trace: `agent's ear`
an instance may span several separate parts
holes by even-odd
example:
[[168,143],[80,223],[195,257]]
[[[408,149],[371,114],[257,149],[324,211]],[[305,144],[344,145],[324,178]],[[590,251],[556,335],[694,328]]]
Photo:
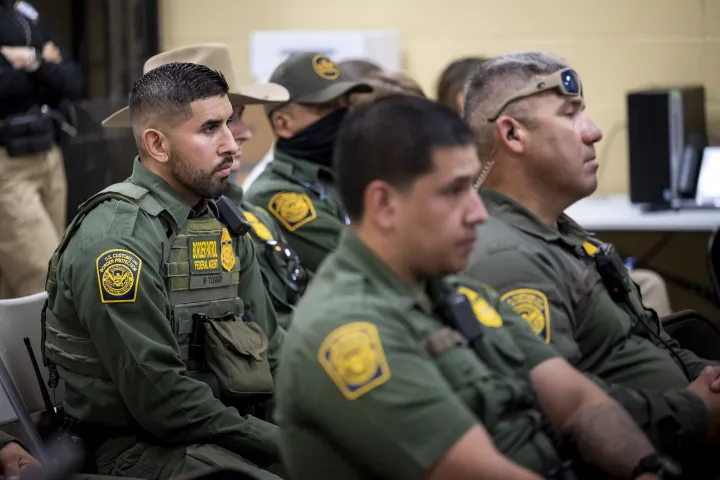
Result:
[[495,121],[500,143],[508,149],[515,153],[521,153],[524,151],[525,143],[527,136],[527,131],[522,124],[511,117],[507,116],[502,116]]
[[288,139],[292,137],[293,133],[289,126],[292,124],[292,117],[285,109],[279,109],[272,112],[270,119],[271,125],[276,135],[281,138]]
[[397,209],[398,191],[390,185],[383,181],[377,180],[370,183],[366,188],[364,194],[364,212],[363,216],[364,220],[370,220],[379,228],[383,230],[391,230],[397,220],[398,211]]
[[160,163],[166,163],[169,161],[170,153],[170,142],[166,135],[158,129],[148,128],[141,132],[141,143],[148,155]]

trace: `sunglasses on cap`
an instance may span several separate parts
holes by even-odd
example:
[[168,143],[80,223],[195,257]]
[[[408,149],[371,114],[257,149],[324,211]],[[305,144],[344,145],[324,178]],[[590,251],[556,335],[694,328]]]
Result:
[[510,103],[546,91],[556,89],[563,95],[568,96],[578,96],[582,95],[582,86],[578,75],[573,69],[562,69],[543,77],[539,78],[534,84],[523,89],[514,94],[501,104],[496,113],[488,118],[489,123],[495,122]]

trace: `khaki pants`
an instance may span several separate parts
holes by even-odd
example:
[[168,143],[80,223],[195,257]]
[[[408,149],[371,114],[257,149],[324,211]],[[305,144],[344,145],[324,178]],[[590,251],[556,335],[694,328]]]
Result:
[[25,296],[44,291],[48,264],[65,229],[67,188],[62,152],[56,146],[47,152],[25,157],[9,157],[4,148],[0,148],[0,298],[12,298]]
[[655,310],[660,318],[672,314],[669,296],[665,282],[661,276],[654,271],[643,269],[635,269],[630,272],[631,279],[639,286],[641,293],[644,305],[648,308]]

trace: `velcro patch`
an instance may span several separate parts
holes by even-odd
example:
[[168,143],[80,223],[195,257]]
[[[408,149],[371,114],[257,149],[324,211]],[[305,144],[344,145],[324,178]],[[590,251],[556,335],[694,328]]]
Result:
[[130,251],[121,249],[112,249],[101,254],[96,260],[96,267],[101,303],[134,303],[136,299],[142,264],[142,260],[136,255]]
[[306,194],[291,192],[281,192],[274,195],[271,199],[268,205],[269,210],[282,224],[287,230],[291,232],[316,219],[317,215],[311,200]]
[[466,296],[471,304],[475,315],[479,322],[488,327],[499,328],[503,323],[502,318],[498,312],[483,298],[476,292],[466,287],[458,287],[457,292]]
[[551,329],[549,303],[546,295],[538,290],[530,289],[518,289],[507,292],[500,299],[506,302],[528,322],[534,332],[542,338],[546,343],[550,343],[551,337]]
[[354,322],[339,327],[329,334],[321,345],[318,354],[318,361],[347,400],[354,400],[387,382],[391,376],[389,366],[386,359],[377,328],[374,324],[367,322]]

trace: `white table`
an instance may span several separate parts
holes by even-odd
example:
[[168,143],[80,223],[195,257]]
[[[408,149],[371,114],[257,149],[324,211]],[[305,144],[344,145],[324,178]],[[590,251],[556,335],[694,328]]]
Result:
[[628,195],[611,195],[607,196],[595,195],[574,204],[565,212],[583,227],[590,231],[619,231],[712,232],[720,225],[720,209],[712,210],[705,209],[672,211],[643,212],[639,206],[631,204]]

